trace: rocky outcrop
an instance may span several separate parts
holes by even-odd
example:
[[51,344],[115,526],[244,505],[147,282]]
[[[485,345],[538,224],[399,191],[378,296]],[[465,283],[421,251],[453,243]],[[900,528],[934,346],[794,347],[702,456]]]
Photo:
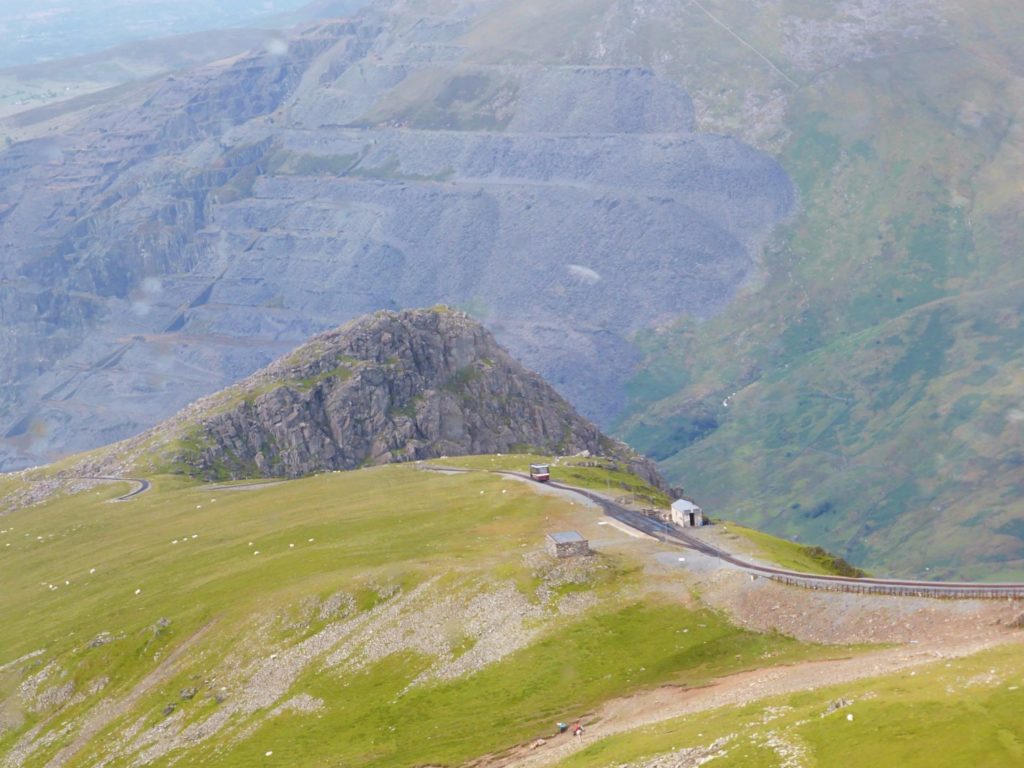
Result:
[[366,465],[458,455],[534,450],[546,454],[572,454],[588,451],[631,463],[647,480],[660,481],[652,466],[620,442],[613,441],[582,417],[540,377],[515,361],[485,328],[461,312],[440,308],[399,312],[377,312],[319,336],[245,381],[202,403],[184,427],[186,449],[177,457],[179,465],[206,477],[299,476],[320,470],[351,469]]

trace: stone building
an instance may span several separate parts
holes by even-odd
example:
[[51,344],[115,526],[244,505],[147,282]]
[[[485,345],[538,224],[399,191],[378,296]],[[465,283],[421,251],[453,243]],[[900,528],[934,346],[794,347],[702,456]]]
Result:
[[683,499],[678,499],[672,503],[670,515],[671,522],[682,527],[698,527],[704,525],[703,514],[701,508],[689,500]]
[[546,535],[546,550],[554,557],[563,558],[575,556],[584,556],[590,553],[588,541],[578,533],[574,531],[550,533]]

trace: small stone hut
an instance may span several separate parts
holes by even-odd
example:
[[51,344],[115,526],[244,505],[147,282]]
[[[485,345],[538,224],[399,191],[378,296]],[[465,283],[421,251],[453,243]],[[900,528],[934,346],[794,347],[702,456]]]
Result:
[[546,535],[546,548],[549,554],[558,558],[563,558],[577,556],[584,556],[590,553],[588,541],[578,533],[574,531],[550,533]]
[[689,500],[683,499],[678,499],[672,503],[671,507],[670,516],[671,522],[682,527],[697,527],[705,525],[701,508]]

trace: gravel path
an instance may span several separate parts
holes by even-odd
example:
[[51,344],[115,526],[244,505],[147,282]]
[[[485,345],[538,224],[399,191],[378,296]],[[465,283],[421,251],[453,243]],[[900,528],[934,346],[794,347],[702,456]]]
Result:
[[566,734],[544,741],[522,745],[502,754],[485,758],[472,764],[474,768],[497,768],[501,767],[532,768],[554,765],[598,739],[681,716],[727,706],[738,706],[769,697],[820,688],[893,673],[946,659],[968,656],[1003,643],[1024,641],[1021,635],[1006,632],[980,639],[941,643],[931,646],[903,646],[839,660],[804,662],[787,666],[753,670],[724,678],[706,687],[691,689],[668,686],[607,702],[593,716],[589,717],[585,739],[581,741]]

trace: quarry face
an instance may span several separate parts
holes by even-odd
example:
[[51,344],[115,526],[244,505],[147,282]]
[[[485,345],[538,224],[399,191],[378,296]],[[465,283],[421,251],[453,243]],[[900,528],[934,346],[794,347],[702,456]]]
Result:
[[792,184],[776,161],[736,139],[695,131],[691,99],[678,85],[629,57],[577,55],[571,63],[481,62],[463,42],[485,8],[471,3],[441,11],[424,4],[373,5],[351,21],[323,23],[297,32],[286,43],[149,84],[87,111],[49,119],[50,129],[0,151],[0,305],[6,332],[0,344],[0,468],[11,469],[131,435],[200,396],[244,376],[314,333],[369,311],[446,304],[465,309],[486,324],[515,355],[546,377],[586,415],[607,424],[621,408],[635,353],[634,332],[681,313],[705,317],[722,307],[754,270],[759,243],[795,205]]

